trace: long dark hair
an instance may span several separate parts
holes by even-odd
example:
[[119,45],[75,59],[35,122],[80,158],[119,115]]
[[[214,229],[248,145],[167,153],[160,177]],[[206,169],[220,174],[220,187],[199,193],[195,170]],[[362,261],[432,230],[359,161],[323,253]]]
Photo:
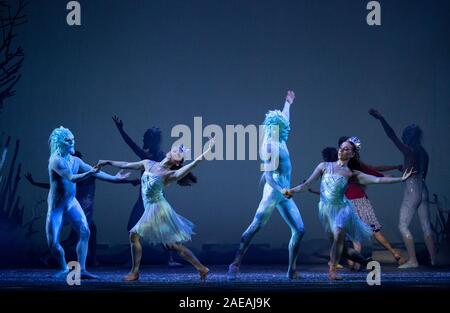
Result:
[[358,150],[355,144],[347,139],[351,138],[348,136],[341,136],[338,141],[339,149],[343,142],[348,142],[352,147],[352,149],[354,153],[354,157],[350,159],[347,166],[353,171],[354,170],[362,171],[362,167]]
[[349,160],[347,165],[350,170],[355,171],[353,170],[362,171],[362,167],[358,150],[356,146],[353,142],[349,141],[345,141],[348,142],[352,147],[352,149],[354,153],[354,156]]
[[[197,177],[190,172],[186,176],[176,182],[181,186],[190,186],[196,183],[197,183]],[[177,170],[180,169],[183,165],[184,159],[182,159],[178,165],[174,165],[169,169],[173,170]]]

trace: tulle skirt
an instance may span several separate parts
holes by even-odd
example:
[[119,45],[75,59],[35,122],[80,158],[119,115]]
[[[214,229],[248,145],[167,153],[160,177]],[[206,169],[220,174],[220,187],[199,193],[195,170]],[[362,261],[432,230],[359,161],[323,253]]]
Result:
[[371,239],[372,235],[372,228],[366,224],[358,217],[352,204],[348,199],[344,199],[344,201],[337,203],[331,203],[321,199],[319,203],[319,216],[321,221],[327,232],[335,232],[336,228],[340,228],[346,231],[346,234],[354,241],[363,242]]
[[139,234],[143,239],[143,240],[151,244],[158,244],[169,245],[169,244],[185,242],[191,240],[191,235],[195,233],[193,231],[194,225],[189,220],[177,214],[168,202],[163,198],[156,202],[144,202],[145,210],[141,218],[130,231],[130,232]]

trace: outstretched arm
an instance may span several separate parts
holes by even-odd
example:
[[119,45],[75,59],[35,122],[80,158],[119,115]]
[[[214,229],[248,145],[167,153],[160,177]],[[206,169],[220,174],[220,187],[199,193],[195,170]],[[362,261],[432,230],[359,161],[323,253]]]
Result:
[[315,181],[322,176],[325,167],[325,163],[322,162],[317,166],[309,178],[303,183],[291,189],[290,188],[290,193],[299,192],[301,192],[305,190]]
[[113,160],[99,160],[99,161],[96,166],[102,167],[106,165],[110,165],[117,168],[124,169],[142,170],[146,170],[144,165],[147,160],[144,160],[136,162],[113,161],[111,161]]
[[123,139],[133,151],[141,160],[149,158],[146,152],[134,142],[124,130],[123,127],[123,121],[116,116],[115,117],[114,115],[113,120],[117,128]]
[[294,92],[289,90],[287,93],[285,100],[284,107],[282,112],[286,117],[289,122],[290,119],[290,107],[293,102],[295,98],[295,94]]
[[[130,174],[126,173],[121,170],[114,176],[111,175],[104,172],[100,171],[93,175],[97,178],[97,179],[108,182],[115,183],[131,183],[131,180],[127,180]],[[94,168],[80,159],[78,159],[80,165],[79,166],[79,171],[84,172],[90,171]]]
[[370,165],[368,166],[375,170],[380,172],[384,172],[394,170],[398,170],[402,168],[402,165],[380,165],[374,166]]
[[209,142],[209,147],[198,157],[192,162],[171,173],[167,179],[166,182],[167,184],[173,182],[173,181],[177,181],[183,178],[188,174],[202,161],[204,157],[212,148],[215,142],[215,138],[211,138]]
[[72,182],[73,183],[77,183],[93,175],[99,171],[99,167],[95,167],[90,170],[80,174],[73,174],[67,165],[67,163],[58,158],[53,158],[50,164],[50,168],[57,173],[62,177]]
[[379,120],[386,134],[402,153],[405,155],[410,153],[410,149],[404,144],[401,141],[397,136],[395,132],[385,119],[378,111],[374,109],[370,109],[369,112],[370,115]]
[[412,167],[410,170],[406,170],[403,175],[402,177],[379,177],[362,173],[363,172],[355,171],[355,178],[357,179],[358,183],[362,185],[377,184],[390,184],[402,182],[406,180],[412,175],[413,171]]
[[48,183],[37,182],[35,181],[34,180],[31,173],[27,173],[26,172],[25,177],[28,181],[28,182],[34,186],[45,189],[50,189],[50,184]]

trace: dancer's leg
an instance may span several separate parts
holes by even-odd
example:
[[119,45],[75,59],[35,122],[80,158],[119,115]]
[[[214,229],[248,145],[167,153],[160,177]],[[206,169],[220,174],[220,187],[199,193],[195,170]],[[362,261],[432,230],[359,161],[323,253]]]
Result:
[[421,201],[421,190],[419,190],[418,182],[418,178],[412,178],[406,181],[403,201],[400,209],[399,228],[402,235],[405,246],[407,250],[408,256],[408,261],[404,264],[398,268],[412,268],[418,266],[415,250],[414,241],[413,237],[409,229],[409,226],[411,222],[415,212],[418,206]]
[[345,231],[341,228],[337,228],[334,233],[333,243],[331,248],[330,255],[330,263],[331,263],[329,271],[329,279],[332,280],[338,280],[342,279],[341,277],[337,275],[336,268],[336,267],[339,262],[344,246],[345,235]]
[[263,199],[261,201],[259,205],[254,218],[252,222],[242,235],[240,245],[238,249],[234,260],[231,265],[228,273],[230,280],[234,278],[230,276],[236,276],[244,256],[254,235],[266,224],[278,202],[279,196],[274,194],[272,189],[266,185],[265,187]]
[[342,257],[347,258],[348,262],[349,265],[352,270],[359,271],[361,265],[365,266],[371,259],[366,258],[361,254],[362,248],[362,247],[361,243],[354,241],[355,242],[345,241],[344,239],[344,245],[342,253]]
[[299,252],[300,244],[302,238],[304,234],[304,224],[300,213],[295,203],[292,199],[291,199],[280,202],[277,207],[281,215],[290,228],[291,230],[291,238],[289,244],[289,265],[287,274],[288,278],[293,279],[298,278],[298,274],[296,271],[296,263]]
[[67,272],[67,263],[66,263],[64,250],[61,245],[59,241],[61,230],[62,228],[63,210],[62,208],[50,209],[47,214],[46,225],[46,230],[47,242],[49,247],[52,254],[57,260],[59,268],[62,272]]
[[86,260],[88,251],[88,247],[90,234],[89,226],[85,215],[81,207],[76,199],[74,199],[70,208],[67,213],[67,217],[73,228],[77,231],[79,236],[79,240],[76,249],[77,255],[81,270],[81,278],[98,278],[97,276],[90,273],[86,270]]
[[93,265],[97,265],[97,254],[96,256],[97,248],[97,229],[96,224],[92,220],[89,224],[90,235],[89,239],[88,248],[89,253],[88,256],[88,264]]
[[129,239],[130,241],[131,252],[132,260],[132,267],[131,272],[134,273],[138,273],[139,271],[142,255],[142,246],[140,240],[140,236],[136,233],[130,233]]
[[128,275],[124,277],[125,282],[126,281],[134,281],[139,279],[139,271],[142,255],[142,248],[140,240],[140,236],[136,233],[132,232],[130,232],[129,239],[131,252],[132,262],[132,267]]
[[434,265],[436,264],[436,253],[435,242],[431,226],[429,209],[429,205],[428,190],[425,184],[423,182],[422,193],[422,197],[421,202],[418,209],[418,213],[422,229],[424,236],[425,243],[430,257],[431,264]]
[[390,252],[399,264],[400,265],[404,263],[404,262],[399,252],[393,248],[389,241],[388,241],[382,233],[381,231],[375,231],[373,234],[374,238],[387,250]]
[[181,257],[185,260],[191,264],[196,268],[200,275],[200,279],[206,279],[206,277],[209,271],[209,269],[202,264],[196,257],[188,248],[181,244],[172,244],[168,247],[172,250],[176,251],[179,255]]
[[86,260],[88,249],[88,243],[90,235],[90,230],[85,216],[80,206],[75,199],[72,204],[67,213],[67,217],[73,228],[78,232],[79,238],[76,249],[78,260],[80,264],[81,270],[86,270]]
[[168,266],[172,268],[181,267],[184,265],[178,262],[174,259],[174,251],[169,249],[170,250],[167,250],[168,261],[167,262]]

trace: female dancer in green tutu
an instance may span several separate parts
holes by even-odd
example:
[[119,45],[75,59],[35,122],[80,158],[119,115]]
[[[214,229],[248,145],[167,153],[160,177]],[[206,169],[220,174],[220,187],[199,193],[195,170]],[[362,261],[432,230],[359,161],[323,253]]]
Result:
[[97,167],[109,165],[123,169],[133,169],[143,171],[141,182],[142,196],[145,210],[142,216],[135,226],[130,231],[130,240],[132,259],[132,268],[130,272],[124,279],[126,281],[134,281],[139,279],[139,268],[142,255],[141,238],[152,244],[162,244],[170,249],[175,251],[184,259],[193,265],[199,273],[201,280],[206,279],[209,269],[202,264],[189,249],[185,247],[182,243],[190,240],[193,233],[193,224],[188,220],[177,214],[165,198],[163,192],[164,187],[171,183],[181,179],[190,173],[193,169],[203,158],[205,154],[209,152],[214,144],[214,139],[211,139],[207,150],[192,162],[176,170],[172,170],[184,161],[184,148],[182,145],[177,148],[171,150],[161,162],[157,162],[146,159],[138,162],[126,162],[106,160],[99,160]]
[[321,184],[319,208],[319,214],[326,231],[333,234],[333,242],[330,253],[329,274],[329,280],[338,280],[343,278],[337,275],[336,268],[343,251],[344,244],[344,240],[347,234],[354,241],[362,242],[371,238],[372,234],[371,228],[362,221],[356,214],[351,202],[345,196],[345,192],[349,182],[350,178],[356,179],[360,185],[398,183],[406,180],[412,175],[412,168],[406,171],[402,177],[378,177],[365,174],[357,170],[354,166],[358,151],[355,145],[352,141],[348,140],[341,144],[338,153],[338,161],[334,162],[323,162],[318,165],[309,179],[305,182],[291,189],[285,193],[285,197],[291,197],[294,193],[308,190],[309,185],[321,176]]

